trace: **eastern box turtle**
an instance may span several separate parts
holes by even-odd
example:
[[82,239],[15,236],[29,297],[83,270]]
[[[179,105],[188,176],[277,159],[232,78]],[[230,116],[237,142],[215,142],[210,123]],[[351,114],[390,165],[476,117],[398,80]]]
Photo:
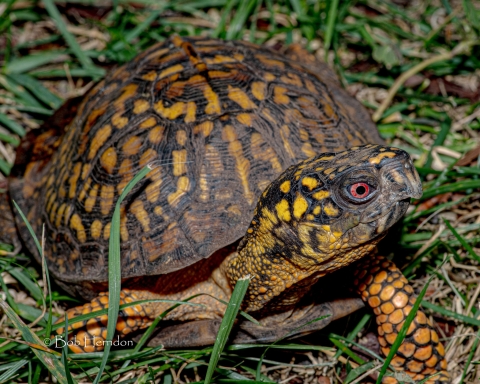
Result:
[[[129,181],[145,165],[152,164],[152,171],[132,191],[121,208],[122,291],[121,303],[158,298],[181,300],[200,293],[193,301],[206,307],[182,305],[165,316],[174,324],[160,330],[153,342],[172,347],[212,344],[225,306],[215,298],[227,301],[237,280],[248,275],[252,278],[243,304],[264,326],[241,320],[233,337],[235,342],[273,341],[313,319],[329,314],[324,320],[308,324],[301,332],[310,332],[363,306],[360,298],[329,300],[317,288],[316,280],[354,262],[353,287],[376,314],[381,350],[387,354],[415,301],[413,289],[392,262],[375,254],[376,246],[386,232],[405,213],[411,197],[421,197],[421,183],[408,154],[396,148],[384,146],[366,111],[340,87],[330,69],[296,46],[282,54],[244,42],[227,42],[213,39],[173,37],[139,55],[136,59],[112,72],[85,97],[75,112],[70,108],[54,123],[46,123],[41,134],[22,143],[9,184],[9,193],[26,214],[37,234],[46,224],[45,255],[50,273],[66,291],[92,301],[67,312],[79,345],[70,347],[76,352],[101,350],[106,333],[106,315],[78,323],[71,320],[77,315],[107,307],[107,259],[111,217],[118,196]],[[449,381],[443,347],[425,314],[419,310],[391,365],[419,380],[437,373],[428,383]],[[116,328],[121,336],[147,326],[172,304],[153,302],[128,307],[121,311]],[[38,251],[18,214],[16,223],[27,248],[39,259]],[[384,382],[397,382],[391,377]]]

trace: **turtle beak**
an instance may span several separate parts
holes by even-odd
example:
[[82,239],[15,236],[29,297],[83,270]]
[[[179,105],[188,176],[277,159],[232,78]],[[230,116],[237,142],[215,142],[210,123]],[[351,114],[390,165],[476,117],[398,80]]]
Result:
[[418,199],[423,195],[421,182],[417,172],[410,160],[396,164],[393,166],[388,166],[384,167],[383,180],[384,178],[386,188],[389,190],[392,200],[397,201],[412,198]]

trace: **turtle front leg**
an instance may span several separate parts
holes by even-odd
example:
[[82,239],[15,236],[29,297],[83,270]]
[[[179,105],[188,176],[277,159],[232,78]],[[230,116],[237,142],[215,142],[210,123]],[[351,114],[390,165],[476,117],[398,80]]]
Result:
[[[74,353],[95,352],[103,351],[107,335],[107,325],[108,317],[107,314],[95,317],[88,320],[70,323],[68,327],[69,331],[69,347]],[[154,316],[155,308],[148,303],[144,304],[131,306],[119,311],[119,314],[116,326],[117,336],[119,337],[149,326],[153,322]],[[89,303],[73,308],[69,309],[66,313],[69,320],[83,314],[86,314],[108,308],[108,293],[101,293]],[[120,305],[146,299],[136,291],[123,289],[120,293]],[[64,335],[65,331],[64,328],[60,328],[55,331],[59,335]]]
[[[401,272],[392,262],[381,256],[371,257],[361,262],[355,273],[354,285],[364,301],[374,310],[378,327],[378,338],[383,354],[387,356],[416,300],[413,289]],[[399,371],[403,371],[416,380],[421,380],[434,374],[440,373],[426,383],[445,383],[450,381],[445,358],[445,350],[436,332],[427,316],[419,309],[404,339],[391,363]],[[382,382],[390,384],[399,383],[396,379],[386,376]]]

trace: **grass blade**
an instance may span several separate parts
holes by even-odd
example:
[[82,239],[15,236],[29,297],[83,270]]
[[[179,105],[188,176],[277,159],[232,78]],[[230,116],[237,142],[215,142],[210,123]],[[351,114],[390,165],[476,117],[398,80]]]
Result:
[[[113,340],[116,328],[116,324],[118,319],[119,307],[119,302],[121,286],[121,265],[120,242],[120,207],[122,202],[135,185],[149,173],[151,169],[149,166],[145,166],[127,185],[117,201],[112,219],[109,242],[108,271],[109,302],[108,307],[107,341]],[[112,343],[106,342],[99,371],[95,379],[94,384],[98,384],[105,368],[108,358]]]
[[444,219],[444,221],[447,226],[452,233],[466,250],[471,257],[475,260],[479,262],[480,262],[480,258],[475,252],[473,249],[457,231],[453,227],[448,220]]
[[[61,384],[70,384],[65,375],[65,366],[61,361],[55,358],[49,353],[39,349],[30,347],[32,351],[37,357]],[[14,323],[16,328],[20,331],[25,341],[34,344],[41,345],[45,345],[34,332],[31,331],[6,302],[0,299],[0,307],[12,322]]]
[[238,280],[236,284],[230,300],[227,307],[223,318],[220,327],[213,349],[204,383],[206,384],[210,384],[216,367],[227,341],[234,322],[240,308],[241,303],[244,297],[250,282],[250,277],[246,277]]

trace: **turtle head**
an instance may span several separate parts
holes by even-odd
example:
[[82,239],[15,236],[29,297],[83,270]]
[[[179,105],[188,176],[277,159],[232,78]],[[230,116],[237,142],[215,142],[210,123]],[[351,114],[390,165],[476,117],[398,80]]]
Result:
[[291,269],[294,282],[316,273],[321,275],[345,266],[368,254],[385,235],[388,229],[405,214],[411,198],[419,198],[422,194],[421,182],[409,156],[405,151],[396,148],[376,145],[367,145],[336,153],[326,153],[304,161],[289,168],[267,187],[257,205],[254,218],[238,250],[239,254],[252,255],[261,265],[279,264],[279,269]]

